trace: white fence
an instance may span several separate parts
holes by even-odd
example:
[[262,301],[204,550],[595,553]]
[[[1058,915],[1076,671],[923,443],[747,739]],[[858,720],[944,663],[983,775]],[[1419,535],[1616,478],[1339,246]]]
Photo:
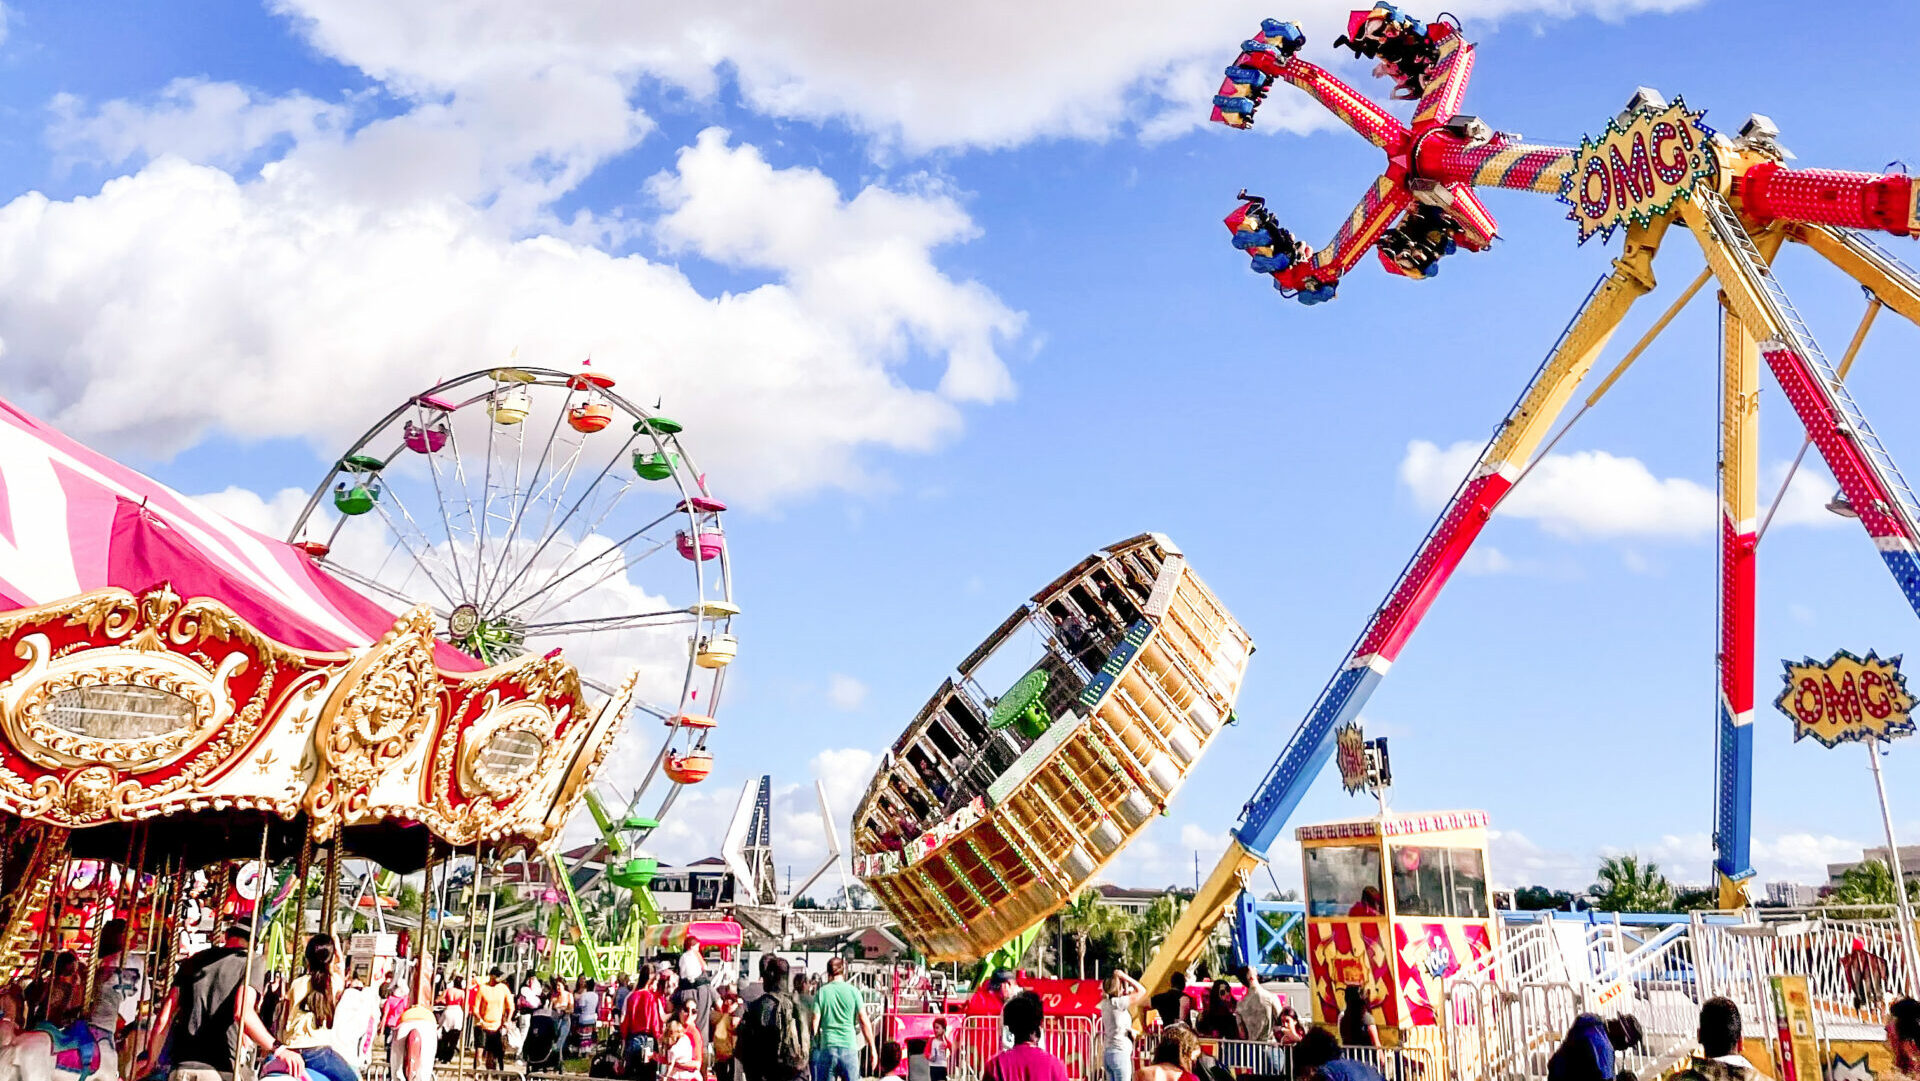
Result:
[[1829,918],[1823,915],[1763,923],[1732,924],[1695,913],[1687,923],[1628,929],[1616,921],[1585,927],[1574,965],[1552,945],[1557,934],[1546,921],[1510,930],[1499,950],[1445,984],[1446,1073],[1455,1081],[1523,1081],[1545,1077],[1548,1060],[1579,1013],[1593,1013],[1636,1039],[1618,1054],[1618,1067],[1656,1076],[1680,1061],[1693,1047],[1701,1003],[1720,995],[1737,1004],[1748,1037],[1769,1038],[1777,1029],[1768,978],[1782,973],[1808,976],[1818,1041],[1880,1039],[1887,996],[1915,993],[1915,982],[1902,959],[1898,925],[1891,920]]

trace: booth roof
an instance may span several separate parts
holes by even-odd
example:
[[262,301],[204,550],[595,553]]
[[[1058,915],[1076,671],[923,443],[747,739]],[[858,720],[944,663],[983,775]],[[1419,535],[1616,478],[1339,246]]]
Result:
[[[235,523],[148,477],[94,451],[0,399],[0,605],[10,609],[38,606],[107,587],[119,587],[138,595],[164,582],[183,598],[204,597],[226,605],[260,632],[285,646],[312,651],[339,651],[368,646],[388,631],[398,615],[325,572],[300,550]],[[481,663],[445,643],[436,643],[436,662],[449,671],[477,671]]]
[[1391,837],[1486,827],[1490,821],[1485,811],[1438,811],[1405,814],[1392,813],[1364,818],[1300,826],[1296,831],[1296,840],[1329,840],[1386,836]]

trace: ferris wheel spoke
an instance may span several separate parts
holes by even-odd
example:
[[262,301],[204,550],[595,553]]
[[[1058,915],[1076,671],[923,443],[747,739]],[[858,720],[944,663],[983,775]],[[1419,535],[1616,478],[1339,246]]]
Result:
[[[445,493],[442,488],[436,453],[427,453],[429,472],[432,479],[435,501],[441,515],[456,583],[462,581],[462,572],[458,550],[458,543],[455,539],[451,513]],[[416,407],[423,428],[430,427],[431,421],[426,415],[425,407]],[[453,425],[449,421],[445,429],[450,433]]]
[[[618,575],[623,575],[644,560],[666,547],[667,541],[659,541],[623,563],[610,568],[594,579],[560,600],[548,602],[532,613],[537,616],[558,610]],[[613,551],[624,549],[609,549]]]
[[588,632],[633,629],[645,626],[664,626],[687,622],[697,623],[702,618],[684,608],[675,608],[650,612],[527,624],[524,629],[528,635],[556,636]]
[[[557,538],[565,538],[573,543],[574,548],[566,553],[556,565],[556,574],[577,548],[580,541],[564,531],[566,525],[587,501],[592,498],[611,469],[627,455],[636,437],[636,433],[629,435],[620,448],[596,476],[557,523],[548,528],[542,540],[515,574],[515,581],[524,580],[532,571],[535,564],[548,545]],[[634,480],[630,477],[612,495],[608,506],[601,511],[593,526],[579,534],[580,539],[591,534],[632,486]]]
[[[663,720],[672,716],[674,711],[669,710],[641,698],[637,694],[629,697],[629,707]],[[582,684],[611,699],[616,693],[611,685],[582,673],[579,677]]]
[[[410,608],[421,603],[416,596],[411,596],[378,580],[336,563],[328,562],[326,566],[329,572],[390,598]],[[444,622],[448,614],[448,610],[434,605],[429,606],[436,618]]]
[[[460,448],[457,425],[450,420],[448,424],[450,454],[454,484],[459,490],[466,509],[467,524],[473,540],[474,558],[477,578],[479,563],[479,528],[473,501],[471,483],[466,474],[465,457]],[[430,462],[434,462],[438,455],[428,455]],[[449,543],[455,543],[450,534]],[[437,465],[435,461],[436,474],[438,478]]]
[[[437,557],[430,540],[412,519],[397,495],[389,490],[389,500],[376,501],[374,505],[398,543],[408,554],[415,565],[434,588],[452,606],[460,603],[455,599],[459,592],[457,580],[451,592],[427,564],[429,556]],[[416,549],[385,505],[389,502],[398,507],[402,515],[425,546],[424,550]],[[441,570],[447,569],[442,562]]]
[[[668,512],[640,527],[607,548],[547,582],[538,589],[501,611],[503,617],[538,599],[564,582],[611,555],[624,551],[627,545],[668,520],[677,512]],[[586,589],[604,582],[612,572],[591,583]],[[668,543],[661,541],[645,554],[649,554]],[[636,558],[618,569],[623,570],[638,562]],[[577,592],[569,596],[569,601],[581,593]],[[552,610],[550,605],[539,611]]]
[[[553,480],[553,471],[547,468],[558,436],[562,419],[566,417],[575,393],[569,390],[561,409],[557,413],[547,441],[536,464],[532,481],[526,484],[518,507],[515,511],[502,546],[501,556],[492,576],[483,588],[479,603],[485,608],[495,601],[495,591],[504,584],[510,587],[512,579],[505,574],[513,561],[514,546],[528,507]],[[569,459],[577,459],[584,442],[575,432]],[[515,489],[523,489],[521,465],[516,461]],[[542,483],[543,473],[547,480]],[[521,457],[524,458],[524,444]]]

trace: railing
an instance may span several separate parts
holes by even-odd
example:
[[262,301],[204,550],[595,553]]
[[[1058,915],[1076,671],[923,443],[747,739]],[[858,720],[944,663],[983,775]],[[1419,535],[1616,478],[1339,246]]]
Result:
[[1472,982],[1493,979],[1511,983],[1553,981],[1567,978],[1559,941],[1550,920],[1514,929],[1508,929],[1497,948],[1458,970],[1450,979]]
[[[1213,1057],[1216,1064],[1238,1075],[1294,1076],[1293,1047],[1272,1042],[1203,1038],[1201,1042],[1202,1053]],[[1343,1058],[1364,1062],[1379,1070],[1386,1081],[1441,1081],[1441,1076],[1433,1071],[1433,1056],[1426,1049],[1406,1047],[1392,1048],[1364,1046],[1342,1046],[1341,1053]],[[1140,1056],[1142,1064],[1151,1060],[1151,1050],[1143,1048]]]
[[1750,928],[1696,927],[1694,935],[1701,945],[1702,974],[1707,994],[1727,996],[1740,1006],[1743,1017],[1769,1031],[1775,1024],[1767,975],[1784,972],[1806,974],[1818,1033],[1825,1038],[1875,1038],[1884,1024],[1883,1002],[1888,994],[1911,993],[1914,982],[1906,967],[1897,920],[1816,919]]
[[[1069,1081],[1098,1081],[1103,1075],[1098,1035],[1094,1017],[1045,1017],[1039,1046],[1063,1061]],[[1001,1051],[1001,1018],[989,1015],[967,1017],[959,1027],[950,1075],[957,1081],[975,1081],[982,1076],[987,1061]]]

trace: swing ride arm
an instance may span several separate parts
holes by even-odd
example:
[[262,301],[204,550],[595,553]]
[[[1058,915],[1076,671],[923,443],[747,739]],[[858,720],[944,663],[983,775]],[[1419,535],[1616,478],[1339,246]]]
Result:
[[1911,322],[1920,324],[1920,274],[1859,230],[1839,227],[1796,224],[1789,229],[1789,237],[1813,250],[1860,284],[1884,304]]
[[1170,932],[1141,978],[1149,989],[1163,988],[1172,972],[1186,969],[1203,949],[1214,925],[1230,912],[1248,874],[1265,860],[1267,850],[1330,756],[1335,728],[1357,716],[1500,502],[1531,463],[1573,393],[1635,301],[1653,288],[1652,260],[1670,219],[1660,218],[1629,230],[1624,250],[1609,273],[1598,282],[1503,421],[1339,667],[1245,807],[1223,857]]

